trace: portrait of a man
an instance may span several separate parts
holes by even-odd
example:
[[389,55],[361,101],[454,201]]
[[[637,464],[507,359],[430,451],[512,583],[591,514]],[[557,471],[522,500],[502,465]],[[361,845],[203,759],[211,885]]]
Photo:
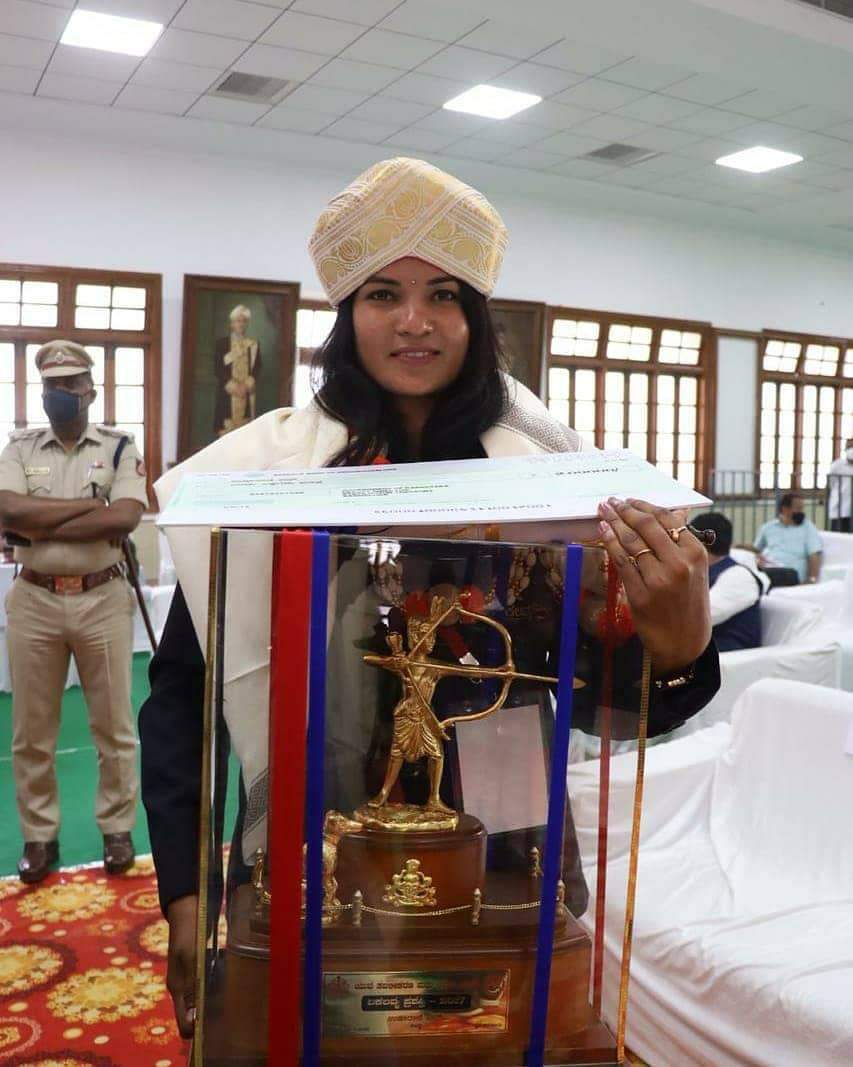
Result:
[[299,286],[295,283],[186,275],[184,281],[181,389],[179,421],[178,459],[183,459],[213,441],[244,426],[266,412],[293,403],[293,383],[296,342],[296,314],[299,303]]
[[252,310],[240,303],[230,312],[228,335],[217,339],[214,355],[215,367],[219,386],[214,423],[214,432],[218,437],[244,425],[256,417],[258,380],[261,370],[261,355],[259,341],[249,335]]

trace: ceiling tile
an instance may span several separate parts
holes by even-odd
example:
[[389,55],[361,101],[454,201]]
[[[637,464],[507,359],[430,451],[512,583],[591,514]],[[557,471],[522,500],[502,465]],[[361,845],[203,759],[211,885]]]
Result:
[[421,65],[420,72],[453,78],[462,78],[470,85],[485,81],[504,72],[515,64],[512,59],[452,45],[431,58]]
[[[170,21],[182,5],[182,0],[83,0],[78,6],[85,8],[90,8],[102,13],[166,23]],[[69,3],[65,6],[73,7],[75,3]]]
[[344,58],[396,67],[405,70],[409,70],[435,54],[443,46],[438,42],[413,36],[376,29],[371,29],[341,53]]
[[725,134],[749,124],[750,118],[716,108],[705,108],[669,123],[675,128],[702,134]]
[[174,27],[228,36],[248,41],[252,41],[265,31],[278,16],[278,12],[272,8],[240,0],[187,0],[173,21]]
[[809,160],[805,160],[796,167],[797,180],[807,185],[837,190],[853,187],[853,171],[843,169]]
[[223,71],[218,67],[205,67],[188,64],[176,63],[149,57],[144,60],[132,78],[131,83],[161,89],[203,93],[219,78]]
[[653,191],[655,186],[661,179],[660,175],[639,173],[636,166],[629,166],[625,167],[613,167],[611,173],[601,175],[599,179],[608,185]]
[[[398,6],[401,0],[329,0],[295,0],[291,9],[300,12],[358,23],[365,26],[373,26]],[[288,7],[289,0],[282,0],[279,6]]]
[[845,144],[839,141],[839,147],[821,154],[817,161],[827,164],[834,164],[840,167],[853,169],[853,145]]
[[667,95],[697,103],[709,105],[716,105],[742,95],[749,90],[749,86],[740,85],[709,75],[700,74],[688,78],[673,85],[668,86],[666,90]]
[[537,144],[538,150],[553,152],[565,156],[576,157],[605,146],[608,142],[602,139],[579,135],[572,130],[555,134]]
[[599,112],[566,104],[555,103],[550,100],[546,100],[520,113],[515,117],[517,122],[534,125],[554,130],[564,130],[572,127],[583,121],[595,116]]
[[483,129],[489,121],[481,117],[465,113],[443,110],[439,110],[417,122],[417,127],[433,130],[438,132],[455,133],[459,137],[472,135]]
[[35,90],[41,76],[41,71],[36,69],[21,67],[0,66],[0,92],[7,92],[32,94]]
[[567,39],[539,53],[535,57],[537,63],[591,75],[615,66],[631,58],[630,55],[590,45],[574,40]]
[[342,115],[361,103],[366,99],[366,94],[338,89],[333,89],[307,84],[298,87],[286,97],[280,106],[291,106],[300,110],[304,110],[336,116]]
[[509,146],[525,147],[551,136],[550,131],[541,127],[520,124],[510,119],[506,120],[488,120],[486,125],[478,134],[479,138],[493,141]]
[[313,76],[309,83],[337,88],[351,89],[366,93],[375,93],[386,87],[401,75],[398,70],[387,67],[341,59],[333,59]]
[[726,102],[726,110],[748,115],[758,118],[769,118],[789,112],[797,107],[801,102],[764,90],[754,90]]
[[122,88],[122,84],[95,79],[70,76],[48,71],[43,78],[38,90],[37,96],[101,104],[110,104]]
[[234,65],[234,69],[264,77],[270,77],[296,81],[305,81],[328,61],[328,57],[294,49],[262,44],[256,44],[249,47]]
[[481,140],[473,137],[459,140],[451,145],[445,150],[447,155],[453,157],[491,162],[506,151],[504,147],[493,141]]
[[258,126],[287,131],[314,134],[326,128],[333,120],[331,115],[308,111],[303,111],[283,104],[274,108],[257,123]]
[[830,137],[853,141],[853,121],[846,121],[825,128],[821,132]]
[[606,81],[599,78],[590,78],[553,97],[555,102],[573,105],[595,111],[610,111],[623,106],[646,95],[644,91]]
[[649,128],[648,124],[629,119],[617,114],[603,114],[591,117],[573,126],[572,131],[582,136],[587,136],[599,138],[605,141],[617,141],[625,143],[639,143],[642,136]]
[[626,105],[618,110],[617,114],[655,124],[669,124],[703,109],[698,105],[691,102],[679,100],[656,93],[647,96]]
[[123,89],[115,102],[115,107],[174,115],[183,115],[194,103],[198,97],[196,93],[176,90],[159,89],[139,84],[130,84]]
[[381,122],[395,122],[399,126],[417,121],[432,112],[434,108],[430,105],[395,99],[384,95],[378,95],[369,99],[352,111],[353,117],[366,121]]
[[[409,33],[448,43],[456,40],[473,29],[483,21],[481,15],[464,11],[464,5],[450,0],[431,0],[427,5],[421,0],[406,0],[403,4],[386,17],[380,24],[380,28],[400,32]],[[353,0],[345,0],[349,4]]]
[[223,70],[231,64],[246,49],[246,43],[209,34],[170,28],[165,30],[150,53],[152,57],[172,61],[212,67],[216,66]]
[[379,143],[399,131],[399,124],[366,122],[346,116],[335,122],[323,131],[324,135],[345,140]]
[[203,119],[209,119],[227,123],[243,125],[251,125],[269,110],[269,104],[260,104],[223,98],[217,98],[209,95],[201,98],[187,113],[191,117]]
[[26,68],[35,68],[43,70],[51,55],[53,48],[51,42],[30,38],[18,37],[0,34],[0,66],[5,65]]
[[433,105],[440,108],[446,102],[470,87],[469,83],[440,78],[429,75],[413,72],[405,75],[389,85],[384,94],[398,99]]
[[519,64],[501,75],[490,79],[490,84],[519,91],[533,93],[546,98],[584,80],[585,75],[528,62]]
[[597,180],[604,176],[609,176],[615,169],[612,165],[600,163],[592,160],[572,159],[560,163],[549,169],[549,172],[568,177],[584,180]]
[[438,152],[458,139],[458,135],[423,129],[412,126],[401,130],[386,140],[386,144],[407,149],[428,152]]
[[733,141],[712,137],[697,140],[690,144],[682,146],[676,150],[678,155],[690,158],[709,161],[713,163],[716,159],[740,150],[743,146]]
[[692,73],[688,68],[648,62],[637,58],[633,58],[608,70],[607,75],[608,80],[638,88],[654,91],[662,89],[682,81]]
[[668,152],[677,151],[696,142],[700,139],[697,134],[661,127],[649,127],[638,134],[634,143],[645,148]]
[[4,34],[18,35],[56,42],[62,34],[69,17],[68,10],[26,0],[4,0],[0,9],[0,28]]
[[806,130],[818,130],[831,134],[831,127],[847,122],[853,112],[853,106],[849,107],[846,114],[839,110],[826,108],[819,105],[806,105],[777,117],[775,121]]
[[56,48],[48,68],[50,72],[77,77],[101,79],[110,81],[123,82],[129,78],[140,63],[139,58],[96,50],[59,44]]
[[556,153],[542,151],[537,147],[532,148],[528,147],[515,150],[500,158],[499,162],[503,165],[533,170],[545,170],[562,161],[563,157]]
[[289,10],[283,13],[261,39],[262,43],[276,45],[295,47],[316,53],[332,56],[337,54],[365,32],[364,27],[353,23],[329,19]]
[[525,59],[557,43],[561,38],[561,33],[541,31],[528,24],[513,24],[493,19],[489,19],[464,37],[458,42],[463,46],[491,53]]
[[669,176],[684,173],[696,168],[696,161],[672,155],[662,154],[632,165],[627,169],[637,172],[641,175]]
[[727,134],[728,138],[742,145],[764,145],[805,155],[818,156],[839,146],[837,140],[820,133],[800,130],[773,122],[750,123]]

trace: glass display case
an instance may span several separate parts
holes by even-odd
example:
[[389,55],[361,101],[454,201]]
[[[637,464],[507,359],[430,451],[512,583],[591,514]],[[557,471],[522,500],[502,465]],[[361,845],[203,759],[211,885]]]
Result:
[[[582,865],[568,797],[575,767],[589,771],[591,753],[606,765],[611,738],[642,736],[648,707],[648,668],[620,591],[598,548],[222,529],[212,533],[201,831],[196,1034],[190,1060],[198,1067],[274,1064],[284,1067],[424,1067],[428,1064],[498,1067],[622,1063],[631,908],[627,908],[620,988],[604,1001],[619,1004],[618,1018],[609,1028],[601,1017],[603,973],[602,884]],[[271,602],[246,605],[239,577],[248,560],[271,569]],[[606,870],[606,766],[602,765],[598,865]]]

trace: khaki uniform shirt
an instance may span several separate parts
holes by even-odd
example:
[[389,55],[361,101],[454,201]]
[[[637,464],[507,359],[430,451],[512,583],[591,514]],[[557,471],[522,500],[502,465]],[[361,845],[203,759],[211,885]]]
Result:
[[[112,502],[122,499],[133,499],[148,507],[144,466],[132,436],[112,427],[89,425],[71,451],[66,451],[51,427],[23,429],[12,433],[8,444],[0,456],[0,490],[35,496],[71,499],[98,496]],[[45,574],[60,575],[81,575],[97,572],[119,562],[122,557],[121,549],[104,540],[91,542],[46,541],[15,549],[15,559],[23,565]],[[118,469],[114,468],[114,457],[123,435],[129,438],[120,458]]]

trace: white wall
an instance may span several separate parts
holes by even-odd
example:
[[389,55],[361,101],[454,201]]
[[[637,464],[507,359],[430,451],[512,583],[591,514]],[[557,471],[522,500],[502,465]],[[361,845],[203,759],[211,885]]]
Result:
[[[321,295],[305,246],[312,223],[325,201],[353,176],[351,172],[309,171],[276,163],[221,156],[193,155],[51,137],[19,135],[8,140],[0,175],[0,261],[162,272],[164,304],[163,389],[163,459],[174,459],[177,427],[182,283],[183,273],[202,273],[301,281],[304,295]],[[726,230],[707,229],[572,206],[568,190],[563,203],[523,200],[499,188],[492,195],[511,229],[510,247],[497,295],[574,306],[699,319],[729,328],[756,329],[767,327],[853,336],[853,263],[848,255]],[[742,346],[725,347],[721,354],[718,440],[727,464],[741,467],[752,462],[752,427],[745,420],[754,417],[754,355]],[[737,428],[737,437],[724,432],[727,425]]]

